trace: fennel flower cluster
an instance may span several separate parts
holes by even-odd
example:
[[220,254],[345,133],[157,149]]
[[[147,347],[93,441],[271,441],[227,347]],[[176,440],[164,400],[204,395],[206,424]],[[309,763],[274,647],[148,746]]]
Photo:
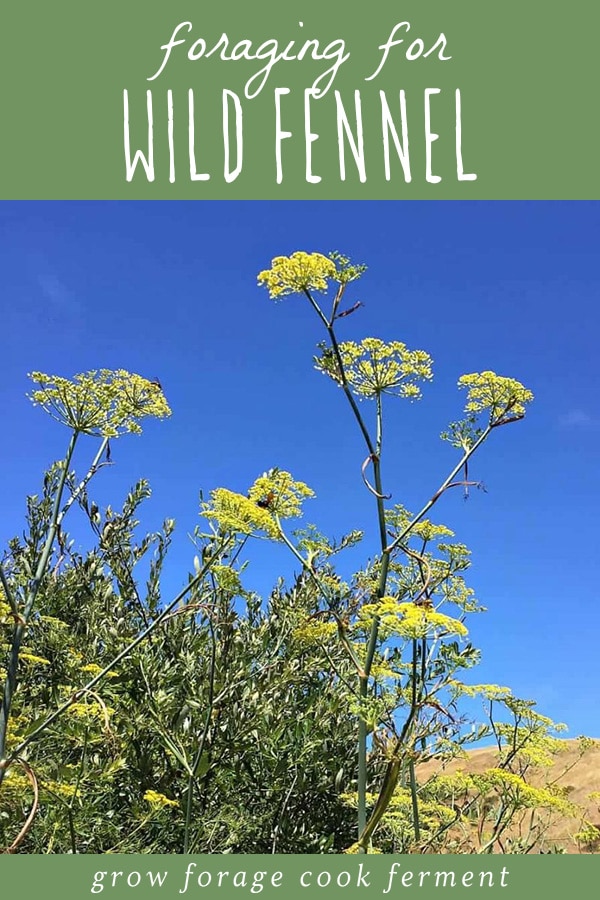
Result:
[[139,375],[122,370],[99,369],[75,375],[72,380],[63,377],[36,372],[31,373],[29,377],[38,386],[29,396],[34,404],[41,407],[56,420],[78,433],[113,438],[125,433],[141,433],[140,420],[147,417],[163,418],[172,414],[160,385]]

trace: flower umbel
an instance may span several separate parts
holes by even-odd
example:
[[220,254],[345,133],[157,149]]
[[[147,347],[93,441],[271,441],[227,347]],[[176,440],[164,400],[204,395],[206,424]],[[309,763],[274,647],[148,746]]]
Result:
[[335,263],[337,270],[337,274],[335,280],[344,285],[361,277],[368,267],[363,264],[353,264],[349,258],[337,251],[333,251],[329,254],[329,258]]
[[276,540],[279,536],[279,529],[273,517],[267,509],[259,507],[256,502],[243,495],[224,488],[218,488],[211,492],[211,501],[202,504],[200,514],[205,517],[215,522],[221,531],[249,535],[264,532],[267,536]]
[[458,387],[468,389],[467,401],[464,412],[471,414],[489,410],[490,422],[496,425],[522,418],[526,413],[525,405],[533,400],[533,394],[515,379],[499,376],[491,371],[485,371],[481,373],[474,373],[462,376],[458,382]]
[[293,518],[301,516],[302,512],[301,505],[303,500],[314,497],[314,492],[305,483],[294,480],[290,473],[277,468],[273,468],[259,477],[249,489],[248,496],[258,504],[267,504],[263,507],[281,518]]
[[116,437],[123,433],[141,433],[140,419],[150,416],[161,418],[171,415],[171,411],[159,384],[124,370],[101,369],[75,375],[72,380],[61,377],[35,372],[30,374],[31,381],[40,386],[29,395],[34,404],[40,406],[54,418],[77,432],[104,437]]
[[[430,355],[421,350],[409,350],[404,343],[397,341],[386,343],[377,338],[367,338],[359,343],[345,341],[338,346],[346,379],[353,392],[363,398],[372,398],[378,395],[387,394],[414,399],[419,399],[422,393],[416,381],[432,380],[432,361]],[[338,383],[342,384],[342,377],[336,356],[331,349],[321,343],[321,355],[315,358],[315,367]]]
[[455,635],[463,637],[469,632],[463,623],[456,619],[438,612],[432,608],[412,602],[399,602],[395,597],[385,596],[375,603],[364,604],[360,610],[359,621],[362,627],[369,626],[375,616],[380,618],[381,634],[387,637],[394,634],[407,639],[418,639],[433,635],[438,636]]
[[335,261],[319,253],[309,253],[302,251],[297,251],[289,257],[281,256],[276,257],[272,260],[271,269],[262,271],[258,274],[258,283],[266,286],[272,299],[277,299],[287,295],[312,290],[322,292],[326,292],[328,288],[328,279],[336,280],[337,272]]
[[143,799],[155,809],[161,809],[167,807],[175,807],[179,805],[178,801],[167,798],[164,794],[153,790],[147,790],[144,794]]
[[278,540],[281,534],[277,519],[298,517],[302,515],[301,505],[303,500],[314,496],[314,492],[305,484],[293,479],[290,473],[275,468],[261,475],[250,488],[247,497],[220,487],[211,493],[211,502],[202,504],[201,515],[215,521],[222,530],[248,535],[263,532],[272,539]]

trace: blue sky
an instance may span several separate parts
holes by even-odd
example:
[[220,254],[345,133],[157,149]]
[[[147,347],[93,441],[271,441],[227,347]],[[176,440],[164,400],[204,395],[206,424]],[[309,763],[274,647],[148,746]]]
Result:
[[[214,202],[5,202],[0,205],[1,396],[5,419],[0,451],[3,541],[22,529],[25,494],[37,492],[44,467],[63,454],[68,434],[27,401],[28,372],[38,370],[67,376],[94,368],[124,368],[161,381],[174,414],[168,421],[147,423],[142,436],[121,438],[113,448],[114,466],[97,476],[97,500],[118,506],[130,484],[145,476],[154,488],[142,524],[152,530],[168,515],[178,521],[167,581],[176,590],[184,581],[194,552],[187,536],[198,522],[198,494],[222,485],[242,492],[267,468],[277,465],[312,486],[318,497],[306,505],[306,519],[335,537],[355,527],[366,531],[363,549],[346,562],[349,572],[378,547],[372,499],[362,484],[360,470],[366,452],[339,390],[311,367],[315,344],[325,336],[314,314],[298,296],[273,303],[255,279],[275,254],[337,249],[370,266],[367,273],[348,293],[348,301],[363,300],[364,307],[338,324],[342,340],[374,336],[426,350],[433,356],[435,377],[418,404],[393,399],[387,406],[383,478],[395,501],[417,511],[457,461],[454,450],[439,440],[440,431],[460,414],[464,397],[455,387],[460,374],[488,369],[519,379],[536,394],[525,421],[496,431],[473,461],[472,476],[484,482],[488,493],[475,491],[467,503],[450,491],[438,504],[431,518],[449,525],[473,553],[469,582],[489,612],[471,619],[471,635],[484,657],[472,679],[510,685],[518,695],[538,701],[540,711],[569,724],[569,734],[600,736],[595,657],[600,641],[598,536],[600,405],[598,398],[599,203],[589,202]],[[258,546],[247,575],[248,586],[263,591],[296,568],[285,551]]]

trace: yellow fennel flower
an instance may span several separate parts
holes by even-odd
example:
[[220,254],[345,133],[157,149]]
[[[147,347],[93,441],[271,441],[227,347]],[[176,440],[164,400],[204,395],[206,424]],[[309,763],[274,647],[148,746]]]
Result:
[[276,299],[291,294],[312,290],[322,292],[326,292],[328,288],[328,279],[335,279],[337,275],[336,263],[331,259],[319,253],[309,253],[302,251],[297,251],[288,257],[284,256],[275,257],[272,261],[271,268],[260,272],[258,276],[258,283],[267,287],[271,298]]
[[319,345],[322,354],[314,359],[316,369],[330,377],[339,384],[343,384],[343,376],[354,393],[363,398],[372,398],[378,395],[390,394],[411,399],[420,399],[421,391],[416,382],[432,380],[432,359],[424,350],[409,350],[404,343],[397,341],[386,343],[377,338],[366,338],[359,343],[351,342],[344,342],[338,345],[343,372],[340,368],[338,360],[332,349],[323,344]]
[[105,437],[116,437],[124,432],[141,433],[140,419],[150,416],[158,418],[169,416],[171,412],[160,385],[141,376],[122,370],[101,369],[75,375],[72,380],[35,371],[29,376],[38,387],[30,396],[34,404],[40,406],[54,418],[77,432]]
[[461,377],[458,382],[459,387],[468,390],[465,412],[470,413],[478,413],[489,409],[490,420],[494,425],[522,418],[526,411],[526,405],[533,400],[533,394],[515,379],[499,376],[490,370],[485,372],[468,374]]
[[159,809],[167,807],[175,807],[179,805],[178,801],[172,800],[168,798],[162,793],[152,790],[148,790],[143,794],[143,799],[155,809]]

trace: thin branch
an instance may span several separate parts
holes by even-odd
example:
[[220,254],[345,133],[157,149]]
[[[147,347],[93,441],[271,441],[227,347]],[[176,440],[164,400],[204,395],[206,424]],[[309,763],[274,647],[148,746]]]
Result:
[[375,460],[372,456],[368,456],[362,465],[361,470],[363,481],[368,490],[376,497],[380,499],[391,499],[392,494],[382,494],[377,491],[370,483],[366,477],[366,470],[369,464]]
[[389,553],[393,552],[402,542],[406,536],[412,529],[428,512],[454,480],[467,461],[482,444],[486,440],[494,426],[490,423],[477,440],[464,454],[458,463],[452,470],[440,487],[420,511],[403,530],[400,534],[396,536],[390,545],[386,548]]
[[277,842],[280,830],[280,824],[298,777],[297,771],[291,785],[285,797],[277,816],[277,823],[273,830],[273,839],[271,853],[275,855]]
[[199,744],[189,772],[187,790],[184,834],[183,853],[187,855],[189,848],[189,838],[193,800],[193,792],[198,768],[203,755],[214,707],[214,695],[216,668],[216,656],[217,650],[215,633],[211,617],[207,614],[211,643],[208,700],[208,705],[203,729]]
[[79,497],[84,490],[91,479],[97,471],[107,465],[112,465],[112,463],[106,462],[101,462],[101,459],[104,454],[109,443],[109,438],[104,438],[101,443],[100,447],[89,468],[86,474],[64,505],[57,518],[57,525],[60,526],[68,510]]
[[4,590],[5,596],[10,608],[12,616],[16,625],[25,625],[25,621],[20,614],[18,608],[17,604],[14,598],[4,571],[2,564],[0,562],[0,582]]
[[19,757],[14,757],[12,761],[18,763],[24,770],[29,781],[32,786],[34,797],[31,809],[22,827],[17,836],[9,847],[4,852],[7,854],[14,854],[27,835],[31,828],[39,805],[39,788],[37,778],[34,771],[29,763]]

